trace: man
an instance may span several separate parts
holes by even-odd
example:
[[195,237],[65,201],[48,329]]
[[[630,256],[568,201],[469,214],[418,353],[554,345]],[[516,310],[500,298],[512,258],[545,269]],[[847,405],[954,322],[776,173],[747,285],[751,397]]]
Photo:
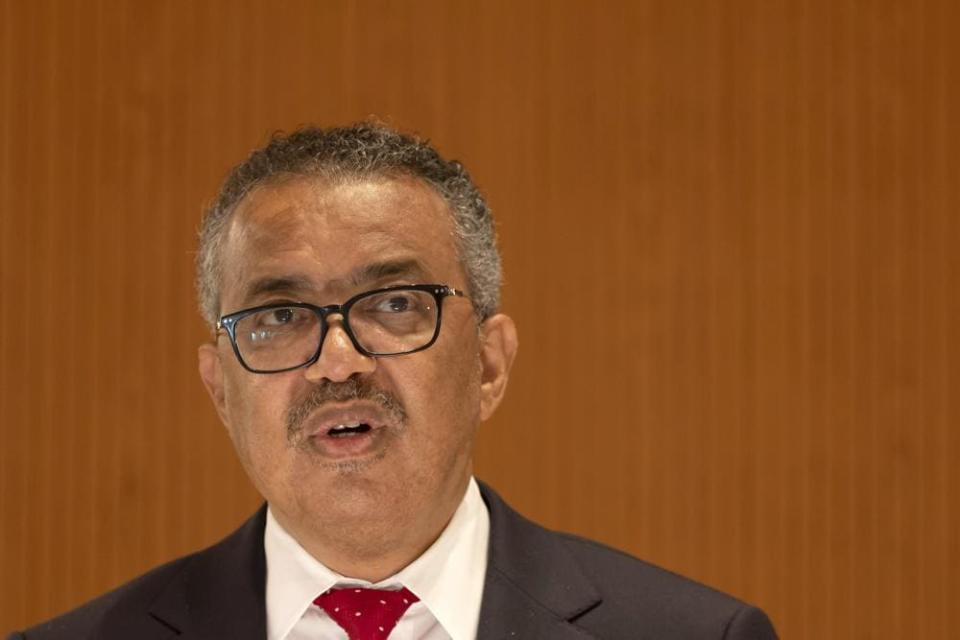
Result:
[[592,542],[544,530],[511,511],[493,491],[472,479],[472,448],[478,425],[492,414],[503,397],[518,341],[512,319],[498,312],[500,265],[490,210],[460,164],[443,160],[428,144],[373,124],[331,130],[305,129],[274,139],[233,170],[202,226],[198,264],[198,288],[202,313],[215,331],[213,340],[199,348],[199,373],[248,473],[267,504],[232,536],[209,549],[164,566],[72,612],[13,637],[35,640],[206,638],[293,640],[310,638],[403,639],[550,638],[764,639],[776,637],[764,613],[732,598]]

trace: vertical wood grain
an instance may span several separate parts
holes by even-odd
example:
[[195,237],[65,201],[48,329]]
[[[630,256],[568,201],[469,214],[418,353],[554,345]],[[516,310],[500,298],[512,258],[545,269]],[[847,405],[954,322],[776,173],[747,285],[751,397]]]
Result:
[[0,576],[0,631],[26,625],[67,609],[171,557],[214,543],[258,504],[196,377],[194,349],[207,335],[193,308],[192,261],[199,215],[228,169],[271,132],[309,122],[335,124],[375,116],[431,137],[443,151],[466,162],[496,210],[506,266],[505,308],[520,324],[521,351],[505,406],[481,431],[477,471],[521,510],[549,526],[592,536],[764,606],[785,638],[949,638],[960,589],[960,522],[957,515],[960,222],[957,5],[946,0],[859,2],[852,0],[639,2],[256,2],[0,0]]

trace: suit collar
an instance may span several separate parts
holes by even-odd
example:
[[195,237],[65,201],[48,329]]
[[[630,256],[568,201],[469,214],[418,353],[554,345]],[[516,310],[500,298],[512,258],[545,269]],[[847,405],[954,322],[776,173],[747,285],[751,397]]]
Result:
[[[562,544],[562,539],[524,518],[513,510],[487,485],[479,483],[482,496],[490,514],[490,544],[477,640],[492,640],[508,637],[548,637],[554,640],[586,640],[594,637],[572,624],[575,619],[601,602],[601,596]],[[150,614],[182,639],[204,640],[228,637],[235,640],[263,640],[266,636],[265,589],[266,565],[263,544],[266,505],[233,534],[207,551],[194,556],[151,606]]]
[[596,588],[585,576],[558,536],[527,520],[507,506],[495,492],[480,482],[481,492],[490,512],[490,550],[477,640],[489,640],[506,637],[548,637],[555,640],[583,640],[594,637],[572,624],[575,619],[601,602],[601,597]]
[[223,638],[238,640],[262,640],[266,637],[265,582],[266,569],[263,543],[266,509],[265,505],[238,530],[215,546],[190,558],[186,566],[153,604],[149,613],[156,619],[179,634],[179,638],[201,640]]

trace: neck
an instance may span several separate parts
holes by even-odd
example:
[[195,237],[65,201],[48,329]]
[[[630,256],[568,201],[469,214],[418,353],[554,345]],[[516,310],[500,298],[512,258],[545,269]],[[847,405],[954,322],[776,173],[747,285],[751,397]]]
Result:
[[376,517],[338,518],[329,521],[318,518],[289,518],[278,510],[271,509],[277,522],[313,557],[331,570],[343,576],[376,583],[396,574],[423,554],[437,539],[449,523],[465,495],[469,476],[464,482],[436,503],[432,509],[422,510],[411,519],[410,514],[400,511],[390,515],[380,514]]

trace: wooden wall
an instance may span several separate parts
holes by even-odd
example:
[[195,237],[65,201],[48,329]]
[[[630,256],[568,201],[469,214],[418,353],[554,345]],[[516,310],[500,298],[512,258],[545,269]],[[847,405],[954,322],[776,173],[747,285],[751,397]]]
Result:
[[195,346],[206,334],[194,311],[191,283],[194,236],[202,208],[229,167],[272,131],[310,122],[343,123],[374,115],[431,137],[443,151],[466,162],[496,208],[506,265],[505,309],[519,321],[522,348],[507,402],[481,436],[478,472],[535,520],[597,538],[755,602],[769,611],[784,638],[951,638],[960,591],[960,400],[960,336],[959,5],[951,0],[640,0],[629,2],[461,2],[0,0],[0,631],[50,617],[166,559],[213,542],[240,522],[257,503],[195,374]]

